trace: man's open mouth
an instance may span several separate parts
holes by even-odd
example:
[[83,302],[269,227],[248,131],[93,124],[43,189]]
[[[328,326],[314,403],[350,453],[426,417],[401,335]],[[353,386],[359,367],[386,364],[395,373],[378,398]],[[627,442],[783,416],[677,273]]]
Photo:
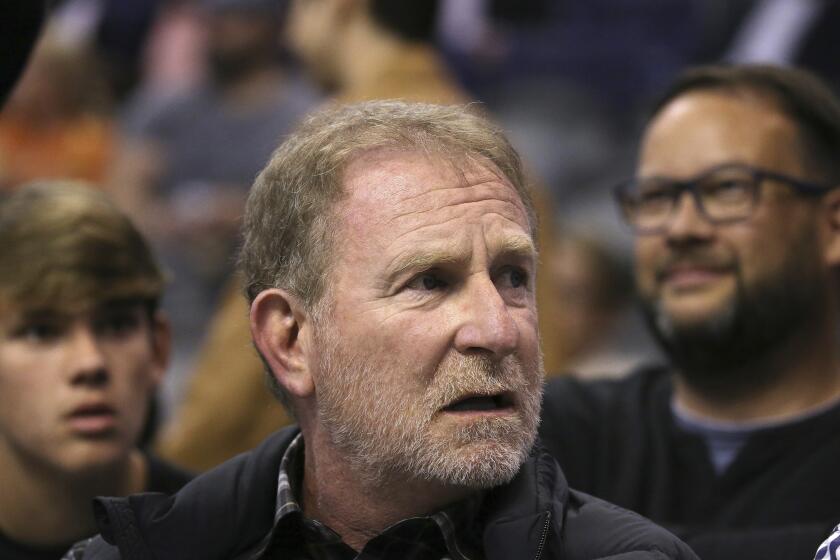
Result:
[[514,406],[513,396],[508,393],[501,393],[493,395],[469,395],[455,401],[441,409],[446,412],[476,412],[493,411],[509,409]]

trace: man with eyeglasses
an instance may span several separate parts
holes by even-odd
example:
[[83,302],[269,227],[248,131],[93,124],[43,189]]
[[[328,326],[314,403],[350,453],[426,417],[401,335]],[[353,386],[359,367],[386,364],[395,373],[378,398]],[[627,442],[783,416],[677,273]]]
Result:
[[755,66],[697,68],[684,73],[660,101],[643,135],[636,176],[616,189],[618,204],[635,235],[636,283],[644,314],[671,365],[646,368],[618,381],[582,382],[564,378],[551,383],[546,390],[541,435],[544,444],[557,456],[572,485],[647,516],[682,536],[703,559],[809,558],[840,517],[840,487],[833,482],[840,462],[840,361],[837,268],[840,263],[840,190],[833,188],[840,185],[840,101],[816,78],[800,70]]

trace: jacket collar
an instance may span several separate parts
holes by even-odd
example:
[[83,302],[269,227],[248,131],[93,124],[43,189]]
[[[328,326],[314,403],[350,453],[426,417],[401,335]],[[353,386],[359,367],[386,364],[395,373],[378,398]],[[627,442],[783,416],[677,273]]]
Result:
[[487,560],[514,558],[530,558],[539,559],[543,554],[547,542],[559,542],[565,520],[565,511],[569,496],[569,488],[564,476],[555,460],[537,443],[530,456],[510,483],[492,490],[487,500],[487,514],[483,539]]
[[[196,478],[175,495],[142,494],[129,497],[100,499],[97,511],[103,538],[111,544],[118,544],[119,535],[109,534],[108,503],[122,500],[133,512],[137,529],[156,558],[245,559],[263,547],[273,525],[276,502],[277,474],[283,453],[299,431],[295,426],[273,434],[253,451],[243,454]],[[546,540],[558,540],[564,521],[564,511],[569,495],[568,485],[556,462],[538,444],[512,481],[489,492],[483,506],[484,520],[483,543],[487,560],[515,557],[540,559]]]
[[104,539],[111,544],[119,544],[120,536],[108,533],[113,524],[108,518],[109,502],[127,500],[129,508],[133,511],[136,529],[156,558],[200,558],[208,560],[242,558],[259,543],[272,527],[277,485],[277,473],[283,452],[297,433],[297,427],[292,427],[277,432],[252,451],[238,456],[193,480],[172,497],[159,494],[141,494],[125,498],[98,499],[97,518]]

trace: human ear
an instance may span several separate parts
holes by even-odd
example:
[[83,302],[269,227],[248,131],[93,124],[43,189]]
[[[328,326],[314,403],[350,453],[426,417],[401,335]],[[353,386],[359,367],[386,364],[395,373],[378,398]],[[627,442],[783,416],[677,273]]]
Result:
[[823,198],[823,202],[822,206],[825,218],[822,220],[823,224],[823,228],[826,233],[825,254],[826,264],[830,266],[836,266],[840,265],[840,187],[825,194]]
[[283,290],[274,288],[262,291],[252,302],[250,312],[250,327],[253,340],[259,352],[270,368],[273,375],[286,392],[297,397],[304,398],[314,393],[314,383],[308,366],[306,336],[311,323],[305,310],[297,298]]

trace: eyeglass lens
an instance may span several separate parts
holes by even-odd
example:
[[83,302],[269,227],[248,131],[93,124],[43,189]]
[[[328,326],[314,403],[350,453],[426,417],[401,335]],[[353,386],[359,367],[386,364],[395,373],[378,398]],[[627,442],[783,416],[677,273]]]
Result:
[[723,222],[749,218],[754,208],[757,185],[756,176],[747,170],[734,168],[716,170],[689,183],[679,183],[662,179],[648,179],[638,181],[629,188],[625,198],[625,206],[628,217],[635,227],[647,230],[665,227],[673,214],[684,190],[691,191],[700,210],[709,220]]

